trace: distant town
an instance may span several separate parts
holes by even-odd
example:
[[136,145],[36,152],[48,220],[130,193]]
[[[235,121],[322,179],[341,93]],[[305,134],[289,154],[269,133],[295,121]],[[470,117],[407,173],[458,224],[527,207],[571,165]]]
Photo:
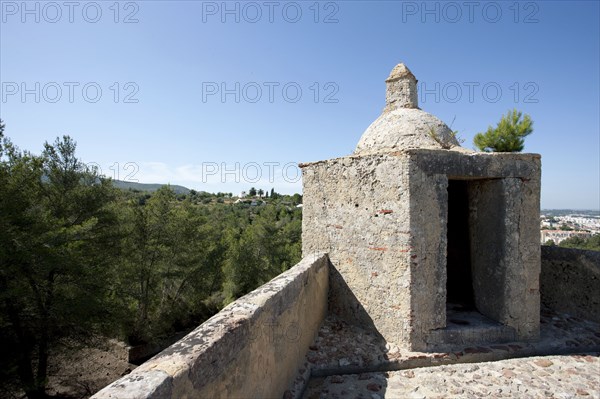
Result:
[[600,234],[600,211],[586,210],[546,210],[542,209],[540,213],[541,243],[544,244],[550,242],[558,245],[563,241],[570,238],[577,237],[584,239],[589,238],[596,234]]

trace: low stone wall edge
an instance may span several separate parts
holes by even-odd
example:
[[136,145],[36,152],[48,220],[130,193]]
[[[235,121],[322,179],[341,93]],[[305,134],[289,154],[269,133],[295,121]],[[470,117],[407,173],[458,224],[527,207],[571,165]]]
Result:
[[[325,315],[327,304],[328,278],[328,258],[326,254],[320,253],[306,256],[296,265],[250,293],[234,301],[189,334],[136,369],[130,374],[112,383],[94,395],[94,399],[118,398],[129,399],[177,398],[186,397],[233,397],[238,391],[246,396],[281,397],[283,393],[282,388],[290,385],[289,379],[297,370]],[[279,380],[263,381],[266,375],[281,376]],[[299,332],[297,339],[290,325],[296,325]],[[294,339],[293,345],[281,341],[285,339]]]

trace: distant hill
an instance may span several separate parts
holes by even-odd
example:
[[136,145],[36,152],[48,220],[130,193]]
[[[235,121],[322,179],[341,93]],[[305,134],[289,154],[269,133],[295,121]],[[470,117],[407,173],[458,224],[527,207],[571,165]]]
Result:
[[575,215],[587,217],[598,218],[600,217],[600,210],[570,209],[541,209],[541,213],[547,216],[562,216]]
[[[148,184],[132,182],[116,180],[112,180],[113,185],[118,188],[125,190],[129,189],[150,192],[154,192],[166,184]],[[177,194],[189,194],[191,190],[183,186],[175,185],[170,185],[170,188]]]

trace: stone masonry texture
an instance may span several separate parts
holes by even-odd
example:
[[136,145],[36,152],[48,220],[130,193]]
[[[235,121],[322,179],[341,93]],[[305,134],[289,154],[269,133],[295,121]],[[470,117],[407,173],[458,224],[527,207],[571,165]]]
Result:
[[542,246],[541,300],[549,307],[558,311],[566,312],[578,317],[600,322],[600,251],[587,251],[550,246]]
[[517,336],[522,339],[536,339],[539,331],[539,290],[540,254],[538,232],[540,169],[540,157],[534,154],[470,153],[447,150],[411,149],[396,152],[346,157],[302,165],[304,190],[303,227],[303,252],[323,251],[329,253],[333,267],[331,271],[330,311],[358,324],[373,326],[386,340],[414,350],[424,350],[429,331],[445,327],[446,297],[446,260],[447,188],[449,179],[462,179],[469,183],[470,219],[473,240],[471,253],[477,304],[483,314],[515,329]]

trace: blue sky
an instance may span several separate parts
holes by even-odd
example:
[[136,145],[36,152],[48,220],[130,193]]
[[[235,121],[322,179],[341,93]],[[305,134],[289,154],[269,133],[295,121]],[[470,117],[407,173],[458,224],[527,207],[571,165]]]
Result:
[[385,79],[396,63],[405,62],[419,80],[420,107],[444,120],[465,139],[463,146],[471,148],[473,136],[499,120],[509,109],[517,108],[534,119],[534,133],[526,139],[525,151],[543,154],[542,208],[600,208],[600,52],[599,1],[446,2],[398,1],[260,1],[256,2],[168,1],[26,2],[1,0],[0,18],[0,116],[7,125],[7,134],[19,147],[39,153],[44,141],[52,141],[57,135],[70,134],[78,143],[78,154],[85,162],[97,164],[105,175],[148,183],[170,183],[213,192],[239,192],[252,186],[286,193],[301,192],[296,163],[350,155],[364,130],[380,114],[385,102]]

